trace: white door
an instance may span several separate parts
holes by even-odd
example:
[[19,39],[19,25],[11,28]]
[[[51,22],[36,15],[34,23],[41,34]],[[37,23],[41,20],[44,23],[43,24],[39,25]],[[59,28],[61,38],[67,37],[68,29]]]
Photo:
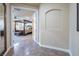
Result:
[[40,15],[40,21],[42,25],[39,26],[43,29],[39,31],[42,33],[40,33],[41,39],[41,44],[47,46],[55,47],[67,49],[68,48],[69,40],[69,36],[68,38],[69,34],[69,17],[68,19],[69,14],[69,10],[68,6],[70,5],[66,4],[43,4],[40,6],[40,10],[41,14],[40,12],[41,17]]

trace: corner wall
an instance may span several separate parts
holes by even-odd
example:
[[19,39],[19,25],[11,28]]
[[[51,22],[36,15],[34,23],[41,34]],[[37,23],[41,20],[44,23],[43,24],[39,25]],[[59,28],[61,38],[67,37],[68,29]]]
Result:
[[70,50],[72,54],[72,56],[79,56],[79,32],[77,32],[77,4],[76,3],[72,3],[71,5],[70,3]]

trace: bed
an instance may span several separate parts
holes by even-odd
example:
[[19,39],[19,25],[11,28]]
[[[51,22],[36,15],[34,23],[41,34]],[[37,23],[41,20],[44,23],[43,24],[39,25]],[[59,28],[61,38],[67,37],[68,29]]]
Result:
[[27,23],[25,26],[25,34],[33,33],[32,32],[32,23]]
[[25,21],[15,21],[15,35],[26,35],[32,33],[32,22],[27,20],[23,20]]

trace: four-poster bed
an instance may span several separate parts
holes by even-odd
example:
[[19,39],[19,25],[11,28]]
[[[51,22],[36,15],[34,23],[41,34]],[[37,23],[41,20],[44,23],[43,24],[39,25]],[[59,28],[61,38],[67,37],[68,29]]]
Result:
[[14,29],[15,27],[14,31],[15,29],[15,35],[26,35],[32,33],[32,21],[26,20],[16,20],[14,21],[15,23]]

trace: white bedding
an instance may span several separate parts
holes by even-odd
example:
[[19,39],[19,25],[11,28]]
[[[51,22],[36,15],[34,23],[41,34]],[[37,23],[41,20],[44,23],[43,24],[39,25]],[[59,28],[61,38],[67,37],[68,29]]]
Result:
[[32,23],[28,23],[25,25],[25,29],[29,30],[30,27],[27,26],[30,26],[32,27]]
[[24,24],[22,23],[17,23],[16,26],[16,30],[23,30],[24,28]]

